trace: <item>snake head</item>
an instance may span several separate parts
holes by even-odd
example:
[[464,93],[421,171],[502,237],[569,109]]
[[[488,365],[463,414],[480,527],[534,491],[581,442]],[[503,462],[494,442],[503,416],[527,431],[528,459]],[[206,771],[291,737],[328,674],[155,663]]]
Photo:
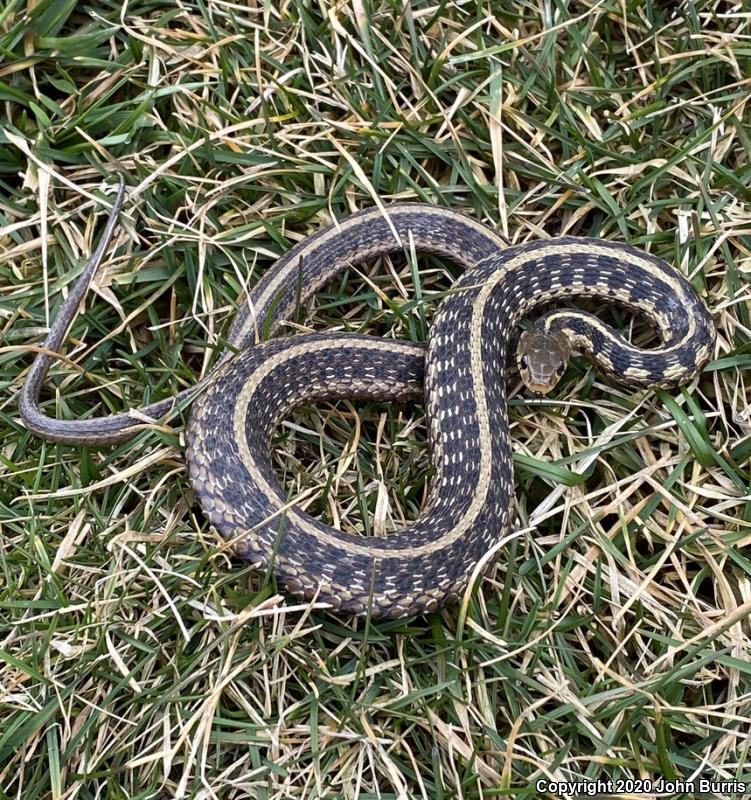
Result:
[[562,332],[542,332],[531,330],[522,333],[517,349],[517,364],[522,381],[529,390],[535,394],[544,395],[553,389],[565,371],[570,355],[570,344]]

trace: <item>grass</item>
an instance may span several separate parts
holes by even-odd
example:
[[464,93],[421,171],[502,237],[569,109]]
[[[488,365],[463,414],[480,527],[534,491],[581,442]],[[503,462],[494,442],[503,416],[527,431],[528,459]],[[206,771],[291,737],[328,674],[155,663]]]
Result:
[[[531,798],[556,796],[534,788],[537,779],[703,779],[750,782],[751,662],[750,344],[751,12],[747,4],[700,0],[687,4],[624,2],[402,3],[386,0],[329,3],[132,2],[128,4],[8,0],[0,9],[0,794],[9,798]],[[184,465],[183,412],[128,444],[98,450],[41,443],[19,423],[13,398],[62,296],[96,242],[119,170],[127,176],[129,195],[109,265],[69,335],[67,353],[78,367],[61,364],[47,383],[47,409],[68,418],[120,409],[191,386],[213,363],[241,295],[293,242],[356,209],[407,198],[464,209],[516,242],[567,233],[631,242],[665,258],[689,275],[712,309],[720,331],[716,357],[694,385],[673,393],[627,390],[576,362],[552,398],[537,402],[517,393],[511,401],[517,488],[517,522],[494,570],[461,606],[420,619],[378,623],[340,619],[279,596],[273,583],[225,553],[193,500]],[[423,409],[344,403],[299,411],[280,428],[274,447],[280,481],[316,515],[350,530],[389,530],[418,515],[429,479]],[[421,258],[372,263],[327,287],[297,321],[299,329],[342,329],[424,339],[437,294],[451,284],[451,266]],[[642,330],[617,310],[607,318],[639,339]]]

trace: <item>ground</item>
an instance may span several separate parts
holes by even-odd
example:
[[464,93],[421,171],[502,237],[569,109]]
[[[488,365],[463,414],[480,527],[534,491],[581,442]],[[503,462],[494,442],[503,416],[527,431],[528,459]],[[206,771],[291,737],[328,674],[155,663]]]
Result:
[[[751,782],[748,733],[751,722],[751,559],[749,368],[751,11],[746,3],[572,2],[452,3],[391,0],[89,3],[9,0],[0,14],[0,796],[31,798],[530,798],[558,796],[535,781],[697,779]],[[423,618],[394,622],[339,619],[279,594],[271,576],[257,575],[224,549],[194,500],[183,459],[186,409],[128,443],[101,449],[45,444],[23,428],[15,406],[15,394],[59,304],[98,239],[120,172],[128,187],[122,223],[107,264],[67,340],[66,356],[46,382],[46,411],[68,419],[122,409],[190,387],[214,362],[243,293],[296,241],[357,209],[404,199],[461,209],[517,243],[566,233],[631,243],[667,260],[689,277],[712,311],[718,330],[717,351],[702,377],[683,389],[669,392],[624,388],[576,359],[551,397],[539,401],[516,391],[510,405],[516,476],[516,522],[493,571],[458,605]],[[311,512],[346,530],[389,530],[418,515],[430,478],[423,408],[344,403],[300,411],[279,429],[273,450],[280,480]],[[434,259],[404,257],[352,270],[297,316],[299,330],[346,329],[422,341],[437,303],[456,271]],[[650,333],[623,311],[606,309],[603,317],[641,344]],[[611,789],[630,796],[650,786],[624,783]],[[731,785],[714,796],[741,796]]]

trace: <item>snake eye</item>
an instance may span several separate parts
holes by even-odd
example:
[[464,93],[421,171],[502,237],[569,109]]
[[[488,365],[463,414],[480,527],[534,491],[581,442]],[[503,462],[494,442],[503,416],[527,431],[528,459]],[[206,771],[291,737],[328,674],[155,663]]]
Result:
[[529,365],[529,359],[528,355],[525,354],[521,357],[520,362],[521,366],[523,369],[527,369]]
[[556,372],[559,376],[563,374],[565,371],[566,365],[564,361],[561,361],[557,364],[556,368]]

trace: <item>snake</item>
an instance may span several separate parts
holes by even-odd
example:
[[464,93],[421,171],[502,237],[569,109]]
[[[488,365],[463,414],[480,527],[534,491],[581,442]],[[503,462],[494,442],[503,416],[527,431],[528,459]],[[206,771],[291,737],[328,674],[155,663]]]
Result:
[[[228,346],[204,379],[170,398],[115,414],[65,420],[47,416],[40,404],[40,391],[110,242],[123,201],[122,180],[101,240],[65,299],[18,392],[23,424],[40,436],[67,444],[98,446],[125,441],[172,412],[185,398],[192,403],[186,434],[187,466],[195,495],[208,520],[238,556],[260,570],[273,570],[278,586],[305,601],[316,601],[334,613],[397,619],[433,612],[460,599],[493,564],[513,524],[514,487],[507,384],[514,367],[533,394],[550,392],[566,370],[571,352],[579,353],[609,377],[632,388],[674,388],[696,377],[710,358],[716,337],[712,316],[689,279],[661,259],[623,242],[569,235],[508,245],[491,227],[453,209],[424,203],[396,202],[356,212],[296,243],[260,278],[238,310],[226,338]],[[370,537],[336,529],[307,514],[282,489],[274,472],[270,450],[274,429],[299,404],[342,398],[359,398],[394,403],[423,402],[427,420],[432,470],[427,498],[417,518],[402,529]],[[339,330],[281,335],[294,312],[344,269],[370,259],[405,252],[425,253],[451,260],[462,272],[439,302],[424,344]],[[571,298],[594,298],[598,304],[615,304],[646,320],[660,339],[656,347],[640,348],[588,310],[557,306]]]

